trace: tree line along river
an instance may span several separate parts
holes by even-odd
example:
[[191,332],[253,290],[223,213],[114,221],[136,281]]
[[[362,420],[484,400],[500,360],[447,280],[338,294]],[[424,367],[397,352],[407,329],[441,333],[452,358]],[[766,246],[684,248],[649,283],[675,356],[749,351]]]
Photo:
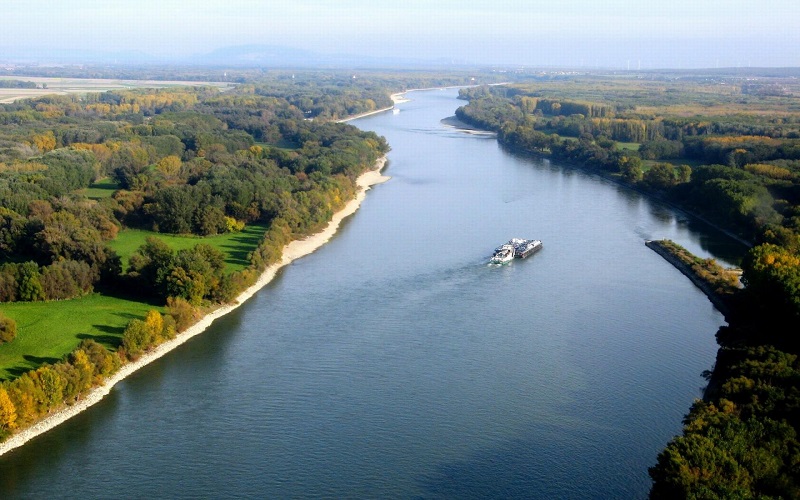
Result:
[[[670,238],[696,254],[735,266],[745,249],[718,231],[605,180],[544,160],[520,158],[502,150],[492,136],[465,133],[442,123],[461,104],[454,89],[410,93],[397,113],[382,113],[351,122],[386,137],[392,147],[385,173],[393,179],[372,189],[356,215],[346,220],[330,244],[288,266],[251,300],[178,349],[126,379],[95,407],[0,459],[0,498],[74,497],[263,498],[644,498],[651,486],[647,472],[705,384],[700,372],[712,366],[716,351],[714,334],[725,319],[688,279],[643,244],[646,239]],[[486,264],[493,248],[513,237],[541,239],[545,247],[533,256],[497,268]]]

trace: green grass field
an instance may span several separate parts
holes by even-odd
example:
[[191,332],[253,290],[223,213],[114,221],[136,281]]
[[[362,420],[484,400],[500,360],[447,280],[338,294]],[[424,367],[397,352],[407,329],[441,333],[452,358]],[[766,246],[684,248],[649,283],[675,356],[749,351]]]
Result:
[[89,186],[89,188],[80,190],[79,193],[84,195],[89,198],[96,200],[102,198],[111,197],[115,191],[119,189],[119,185],[110,179],[106,178],[98,181]]
[[634,142],[618,142],[616,146],[617,150],[621,150],[638,151],[639,149],[640,143]]
[[78,299],[46,302],[18,302],[0,305],[0,311],[17,322],[18,335],[11,343],[0,345],[0,380],[14,378],[45,363],[54,363],[76,348],[83,339],[90,338],[110,348],[116,348],[120,341],[124,328],[131,319],[144,317],[149,310],[154,309],[163,312],[163,308],[145,303],[105,296],[95,293]]
[[[116,348],[120,341],[124,328],[131,319],[144,317],[149,310],[156,309],[163,312],[163,307],[102,295],[96,293],[79,299],[60,301],[26,303],[22,302],[1,304],[0,313],[17,321],[17,337],[11,343],[0,345],[0,381],[14,378],[45,363],[57,362],[79,345],[82,339],[92,338],[110,348]],[[140,230],[123,230],[110,245],[121,256],[125,267],[131,254],[144,243],[147,236],[157,236],[175,250],[191,247],[199,243],[206,243],[222,251],[226,255],[227,273],[242,269],[249,265],[248,254],[257,247],[267,229],[266,225],[249,225],[242,232],[202,238],[198,237],[167,235]]]
[[248,254],[257,247],[267,229],[266,225],[251,224],[247,226],[239,233],[230,233],[221,235],[202,237],[195,236],[171,235],[136,229],[128,229],[120,231],[115,240],[109,242],[109,246],[121,257],[124,271],[126,271],[130,257],[140,246],[144,244],[147,237],[154,236],[162,240],[174,250],[190,248],[202,242],[220,250],[225,254],[226,270],[229,273],[243,269],[249,265]]

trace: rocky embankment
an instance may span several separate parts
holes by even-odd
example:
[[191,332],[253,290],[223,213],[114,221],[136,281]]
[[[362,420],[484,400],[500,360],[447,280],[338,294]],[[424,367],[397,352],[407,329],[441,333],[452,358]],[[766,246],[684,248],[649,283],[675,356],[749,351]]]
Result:
[[653,240],[649,240],[644,243],[661,256],[675,267],[691,280],[708,298],[717,309],[727,318],[730,316],[730,307],[727,294],[720,292],[719,284],[714,282],[710,281],[696,272],[694,266],[684,260],[662,241]]

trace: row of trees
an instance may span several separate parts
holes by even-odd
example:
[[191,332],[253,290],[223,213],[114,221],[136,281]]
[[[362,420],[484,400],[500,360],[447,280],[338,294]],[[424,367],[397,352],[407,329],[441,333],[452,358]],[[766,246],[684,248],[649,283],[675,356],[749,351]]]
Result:
[[91,268],[86,262],[71,260],[63,260],[40,268],[36,262],[30,261],[22,263],[10,263],[0,264],[0,302],[29,301],[60,300],[78,297],[90,293],[93,289],[93,284],[96,280]]
[[80,346],[61,361],[52,365],[46,365],[23,374],[14,380],[0,383],[0,436],[7,437],[16,429],[26,427],[62,406],[65,401],[72,403],[80,396],[118,370],[122,363],[121,353],[112,353],[92,339],[82,341]]
[[19,80],[13,79],[0,79],[0,88],[12,88],[29,89],[33,89],[37,88],[37,83],[30,81]]
[[[199,311],[181,299],[174,299],[169,302],[166,315],[154,310],[149,311],[144,319],[133,319],[125,329],[120,347],[114,353],[92,339],[83,340],[77,348],[55,364],[47,364],[23,374],[13,380],[0,383],[0,440],[4,439],[18,429],[27,427],[66,404],[73,404],[94,387],[101,385],[125,363],[138,358],[144,352],[172,338],[199,318]],[[7,319],[0,317],[0,329]]]

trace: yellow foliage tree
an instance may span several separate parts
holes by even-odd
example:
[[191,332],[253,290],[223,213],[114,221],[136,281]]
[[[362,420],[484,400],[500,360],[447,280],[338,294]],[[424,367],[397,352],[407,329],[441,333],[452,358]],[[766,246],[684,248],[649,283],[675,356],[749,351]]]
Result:
[[161,172],[166,178],[173,178],[177,177],[180,172],[182,164],[181,160],[178,156],[170,155],[165,157],[158,161],[156,165],[157,170]]
[[256,158],[260,158],[262,156],[263,152],[263,148],[262,146],[254,145],[249,148],[250,155]]
[[16,428],[16,422],[17,418],[16,409],[5,388],[0,387],[0,429],[9,430]]
[[96,159],[103,164],[107,164],[111,157],[112,151],[106,144],[73,143],[71,147],[75,149],[91,151],[95,155]]
[[156,344],[163,340],[162,335],[164,328],[163,316],[157,311],[151,309],[147,314],[144,321],[147,332],[149,343]]
[[53,150],[56,146],[56,139],[52,131],[47,131],[46,133],[34,135],[33,139],[33,144],[42,152],[48,152]]
[[78,349],[72,353],[72,358],[71,363],[77,371],[78,375],[78,379],[77,383],[79,392],[85,391],[91,387],[93,380],[94,372],[94,368],[88,357],[87,353],[82,349]]

